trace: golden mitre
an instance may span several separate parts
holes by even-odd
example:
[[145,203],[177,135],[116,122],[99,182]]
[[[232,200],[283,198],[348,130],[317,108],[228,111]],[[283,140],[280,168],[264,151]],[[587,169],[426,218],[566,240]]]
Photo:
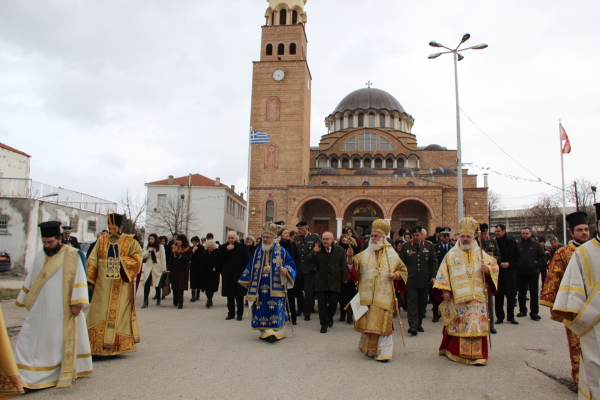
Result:
[[473,234],[474,236],[479,227],[479,224],[477,220],[471,217],[465,217],[463,218],[462,218],[459,224],[459,233],[467,232]]
[[390,231],[391,227],[389,222],[383,219],[377,219],[373,221],[371,230],[374,231],[378,232],[385,236],[387,236]]
[[269,222],[264,223],[262,227],[262,229],[263,233],[270,234],[274,236],[277,236],[277,232],[280,227],[281,229],[281,225],[278,224],[271,221],[267,221]]

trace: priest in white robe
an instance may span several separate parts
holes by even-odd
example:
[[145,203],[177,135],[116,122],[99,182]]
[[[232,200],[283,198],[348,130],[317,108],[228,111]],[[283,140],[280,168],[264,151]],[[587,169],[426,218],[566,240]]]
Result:
[[600,203],[596,203],[596,236],[576,249],[567,266],[554,303],[553,311],[563,318],[564,325],[580,338],[581,352],[578,391],[578,399],[600,399],[600,238],[598,234],[600,210]]
[[92,374],[92,361],[87,327],[84,313],[89,306],[86,277],[83,264],[77,249],[60,243],[60,221],[50,221],[39,224],[44,248],[36,256],[16,302],[17,307],[26,307],[29,312],[18,336],[15,351],[15,357],[23,387],[30,389],[40,389],[54,386],[61,387],[70,387],[77,377]]

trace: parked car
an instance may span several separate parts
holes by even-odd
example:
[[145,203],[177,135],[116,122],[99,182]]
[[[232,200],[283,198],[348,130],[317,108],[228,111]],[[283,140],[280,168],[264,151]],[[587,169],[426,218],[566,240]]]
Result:
[[87,252],[90,247],[94,242],[79,242],[81,251],[85,254],[87,254]]
[[11,265],[11,259],[10,254],[4,251],[0,251],[0,272],[10,271],[12,266]]

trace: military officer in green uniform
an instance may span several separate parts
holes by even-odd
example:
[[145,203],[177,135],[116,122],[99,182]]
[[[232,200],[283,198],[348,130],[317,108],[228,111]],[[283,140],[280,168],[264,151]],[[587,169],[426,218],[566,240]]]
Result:
[[408,269],[407,290],[408,316],[409,327],[408,332],[415,336],[419,332],[424,332],[422,325],[422,320],[426,310],[429,288],[430,283],[434,280],[438,269],[437,255],[433,244],[425,240],[422,236],[422,227],[416,226],[411,229],[412,240],[402,246],[400,253],[400,257]]
[[310,232],[307,221],[300,221],[296,226],[298,230],[298,234],[294,238],[298,250],[299,258],[297,267],[297,274],[302,274],[304,290],[304,296],[303,313],[305,321],[310,321],[310,317],[314,307],[314,285],[316,265],[309,262],[312,253],[316,243],[321,247],[321,239],[318,234]]
[[[483,251],[490,255],[496,259],[499,266],[501,258],[501,254],[498,246],[497,241],[489,236],[489,225],[483,222],[480,226],[480,233],[478,238],[478,242]],[[490,332],[495,335],[497,332],[494,325],[494,297],[488,290],[488,306],[490,322]]]

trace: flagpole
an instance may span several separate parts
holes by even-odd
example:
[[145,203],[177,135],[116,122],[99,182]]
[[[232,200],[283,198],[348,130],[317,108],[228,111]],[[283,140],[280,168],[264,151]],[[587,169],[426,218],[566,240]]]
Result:
[[[250,179],[251,157],[251,152],[252,146],[251,142],[252,132],[252,127],[251,125],[250,130],[248,137],[248,143],[249,147],[248,152],[248,162],[247,185],[247,201],[246,224],[246,230],[245,234],[247,238],[249,235],[249,222],[250,208],[249,210],[250,202]],[[563,186],[564,188],[564,184],[563,182]]]
[[567,244],[566,221],[566,215],[565,211],[566,203],[565,189],[564,170],[564,164],[563,160],[564,152],[563,154],[562,135],[562,128],[561,121],[559,118],[559,145],[561,157],[561,167],[562,189],[562,201],[563,205],[562,207],[563,229],[563,244],[565,245]]

